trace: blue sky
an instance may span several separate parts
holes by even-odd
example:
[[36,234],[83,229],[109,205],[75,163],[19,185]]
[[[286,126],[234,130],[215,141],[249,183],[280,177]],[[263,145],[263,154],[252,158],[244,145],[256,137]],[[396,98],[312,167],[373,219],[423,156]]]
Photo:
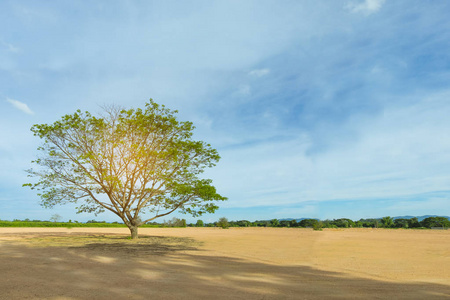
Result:
[[329,1],[3,1],[0,7],[0,219],[48,219],[55,212],[66,219],[86,220],[95,219],[116,220],[110,215],[75,214],[72,206],[62,206],[49,210],[41,208],[34,192],[20,186],[29,181],[24,170],[30,168],[40,142],[28,129],[35,123],[50,123],[77,109],[99,112],[101,105],[113,103],[128,107],[142,107],[149,98],[179,111],[179,119],[192,121],[196,126],[195,138],[210,142],[222,156],[220,163],[205,174],[211,178],[221,194],[229,198],[216,214],[204,216],[202,220],[213,221],[223,216],[232,220],[312,217],[321,219],[346,217],[354,219],[383,216],[436,214],[450,216],[450,40],[450,3],[446,1],[333,0]]

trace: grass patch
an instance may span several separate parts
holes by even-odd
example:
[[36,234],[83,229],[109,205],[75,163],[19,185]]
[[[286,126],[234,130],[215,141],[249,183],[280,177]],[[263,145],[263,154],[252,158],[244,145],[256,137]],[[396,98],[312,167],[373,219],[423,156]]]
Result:
[[[68,228],[81,227],[99,227],[122,228],[126,228],[126,224],[106,223],[85,223],[63,222],[37,221],[8,221],[0,220],[0,227],[64,227]],[[163,227],[160,225],[144,224],[139,227],[142,228],[156,228]]]

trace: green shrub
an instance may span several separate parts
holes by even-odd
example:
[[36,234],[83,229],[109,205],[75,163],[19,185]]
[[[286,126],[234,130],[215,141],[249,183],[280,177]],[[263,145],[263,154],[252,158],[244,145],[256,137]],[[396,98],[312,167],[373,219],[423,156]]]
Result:
[[229,227],[228,219],[224,217],[222,217],[222,219],[221,217],[217,223],[217,226],[222,228],[223,229],[228,229]]
[[322,231],[323,229],[323,224],[320,220],[319,222],[317,222],[312,225],[313,229],[314,230],[318,231]]

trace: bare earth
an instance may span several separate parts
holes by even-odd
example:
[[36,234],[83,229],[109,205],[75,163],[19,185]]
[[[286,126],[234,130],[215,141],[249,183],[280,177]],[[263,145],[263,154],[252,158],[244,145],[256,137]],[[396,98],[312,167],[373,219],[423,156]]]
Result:
[[279,228],[237,228],[226,230],[214,228],[140,229],[141,240],[135,241],[126,239],[129,231],[125,228],[0,228],[0,299],[252,299],[450,299],[450,230],[406,230],[356,229],[313,231],[309,229]]

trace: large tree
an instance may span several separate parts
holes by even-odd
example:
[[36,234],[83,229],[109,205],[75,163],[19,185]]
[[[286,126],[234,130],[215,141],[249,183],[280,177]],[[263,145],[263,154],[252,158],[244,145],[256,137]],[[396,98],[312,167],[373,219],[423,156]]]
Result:
[[441,227],[445,228],[446,227],[450,227],[450,221],[445,217],[441,217],[435,216],[437,217],[430,217],[426,218],[419,223],[421,223],[423,227],[429,228],[436,227]]
[[220,158],[217,151],[203,141],[196,141],[192,138],[194,126],[191,122],[180,122],[175,118],[176,111],[172,111],[150,99],[143,109],[119,109],[115,107],[106,107],[101,115],[96,117],[87,112],[78,111],[71,115],[66,115],[52,124],[39,124],[32,126],[31,131],[43,141],[43,145],[38,148],[42,156],[33,161],[39,168],[27,170],[29,176],[38,178],[37,182],[24,184],[38,190],[42,206],[50,208],[58,204],[77,203],[77,212],[92,212],[96,214],[108,210],[117,215],[127,226],[130,230],[132,238],[138,238],[138,226],[171,213],[176,210],[196,216],[214,212],[218,207],[214,201],[227,199],[217,193],[210,179],[202,179],[198,176],[207,168],[214,166]]

